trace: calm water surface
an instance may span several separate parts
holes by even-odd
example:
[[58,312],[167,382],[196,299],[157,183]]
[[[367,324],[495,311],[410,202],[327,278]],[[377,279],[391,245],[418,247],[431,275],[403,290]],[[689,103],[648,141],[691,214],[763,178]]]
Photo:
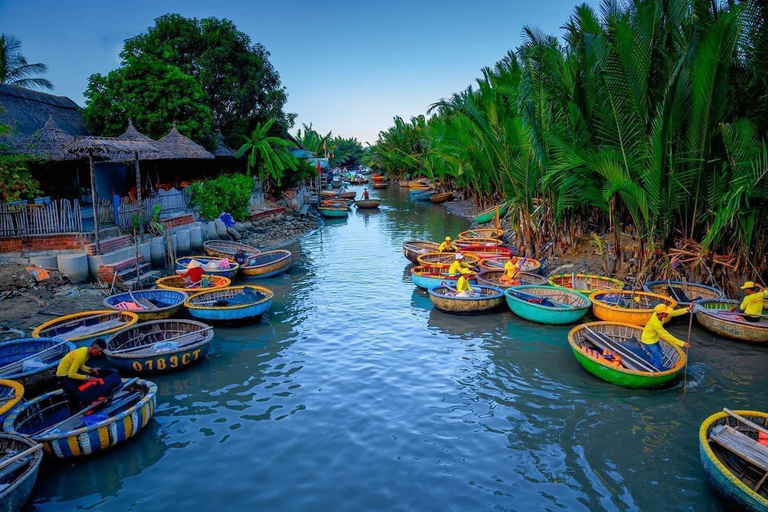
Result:
[[[44,468],[36,487],[32,509],[163,510],[167,509],[394,510],[671,510],[717,510],[718,506],[702,478],[696,434],[702,419],[723,407],[767,409],[767,350],[717,339],[695,327],[687,394],[681,384],[661,391],[626,391],[590,376],[577,364],[567,344],[568,327],[547,327],[526,322],[508,312],[472,317],[452,316],[433,310],[426,293],[412,286],[400,245],[405,238],[437,239],[467,229],[468,223],[429,203],[410,203],[407,191],[395,186],[380,192],[386,206],[370,213],[352,212],[347,220],[331,222],[292,246],[294,265],[287,274],[262,282],[277,294],[270,314],[258,325],[234,329],[218,328],[208,360],[184,372],[154,379],[159,387],[157,415],[133,441],[102,456]],[[686,337],[687,321],[671,327],[678,336]]]

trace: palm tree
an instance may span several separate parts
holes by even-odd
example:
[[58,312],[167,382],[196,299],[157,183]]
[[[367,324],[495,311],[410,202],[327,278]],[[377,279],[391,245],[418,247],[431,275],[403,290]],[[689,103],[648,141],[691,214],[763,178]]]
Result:
[[39,63],[30,64],[22,54],[21,49],[22,44],[20,40],[12,35],[0,34],[0,83],[31,89],[40,89],[53,90],[53,85],[49,80],[34,76],[48,72],[48,68],[45,64]]
[[275,122],[274,118],[263,124],[258,123],[250,138],[246,137],[246,141],[237,153],[237,159],[248,151],[247,170],[247,175],[251,177],[251,171],[255,169],[259,173],[259,177],[263,181],[267,178],[272,179],[280,186],[285,169],[297,170],[298,161],[294,155],[287,149],[292,143],[279,137],[269,135],[269,130]]

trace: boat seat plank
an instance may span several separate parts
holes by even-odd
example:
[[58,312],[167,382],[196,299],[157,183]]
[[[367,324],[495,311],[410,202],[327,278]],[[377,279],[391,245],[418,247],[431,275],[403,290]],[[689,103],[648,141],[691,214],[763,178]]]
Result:
[[764,471],[768,472],[768,448],[750,437],[733,428],[728,425],[719,425],[711,429],[709,439],[717,444],[750,462]]
[[602,349],[606,349],[618,353],[621,357],[622,364],[628,368],[634,370],[651,372],[656,373],[660,371],[654,367],[648,362],[643,360],[620,344],[603,334],[595,331],[587,330],[585,333],[585,338],[592,343]]

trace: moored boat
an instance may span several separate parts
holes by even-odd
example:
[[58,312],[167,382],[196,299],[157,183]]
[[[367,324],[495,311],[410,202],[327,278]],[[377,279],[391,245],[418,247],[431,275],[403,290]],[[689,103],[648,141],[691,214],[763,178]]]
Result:
[[332,218],[347,217],[348,212],[348,208],[346,206],[342,207],[336,206],[320,206],[318,209],[319,213],[324,217],[328,218]]
[[444,192],[446,193],[435,194],[430,197],[430,201],[434,203],[441,203],[453,200],[453,192]]
[[102,310],[94,310],[66,315],[44,323],[33,330],[32,338],[58,338],[69,341],[78,346],[83,346],[91,343],[98,338],[105,338],[123,328],[128,327],[138,322],[138,316],[134,313],[126,311]]
[[213,328],[199,321],[177,319],[179,320],[160,320],[144,323],[119,331],[107,340],[107,347],[104,353],[108,361],[121,372],[131,372],[139,374],[167,373],[186,368],[200,361],[208,352],[209,344],[213,337]]
[[457,244],[461,253],[468,254],[472,254],[476,256],[480,259],[505,257],[508,258],[512,256],[512,252],[511,249],[501,246],[495,245],[464,245],[460,246]]
[[[411,274],[412,282],[418,287],[427,290],[439,286],[444,282],[451,286],[455,286],[459,276],[455,275],[451,275],[447,274],[448,266],[416,266],[411,269]],[[470,283],[475,284],[475,274],[466,274]]]
[[202,275],[203,283],[208,283],[208,286],[197,286],[189,287],[187,283],[182,276],[175,275],[158,278],[155,283],[158,288],[167,290],[178,291],[188,293],[195,293],[201,291],[228,287],[232,283],[229,278],[207,274]]
[[[111,447],[124,442],[138,433],[148,422],[155,412],[157,387],[153,382],[137,379],[131,379],[122,381],[123,388],[114,394],[110,400],[95,404],[74,415],[70,413],[67,399],[62,389],[44,394],[20,406],[8,416],[3,425],[5,432],[24,435],[41,444],[46,455],[61,459],[66,459],[88,455]],[[88,417],[83,412],[93,412]]]
[[260,251],[256,248],[242,243],[231,241],[212,240],[204,243],[203,245],[204,251],[207,256],[218,258],[226,258],[233,259],[238,250],[242,250],[245,254],[252,255],[258,254]]
[[[479,261],[480,268],[484,270],[500,270],[504,268],[505,264],[509,261],[509,257],[494,257],[490,258],[484,258]],[[541,268],[541,261],[531,258],[518,257],[518,262],[521,266],[521,271],[524,272],[538,273]]]
[[26,389],[32,391],[43,388],[54,381],[57,366],[62,357],[76,348],[74,343],[57,338],[39,337],[35,338],[22,338],[0,343],[0,377],[18,382]]
[[417,180],[413,180],[407,181],[407,186],[410,188],[428,187],[428,180],[424,179],[421,179]]
[[697,306],[695,312],[697,321],[705,328],[717,335],[740,341],[759,343],[768,343],[768,319],[764,316],[757,322],[751,322],[744,319],[742,314],[738,312],[731,312],[730,310],[739,306],[740,302],[735,300],[721,299],[708,299],[695,302]]
[[[628,290],[602,290],[594,292],[590,295],[594,316],[601,320],[613,322],[627,323],[644,327],[651,318],[654,312],[654,307],[660,303],[672,308],[677,307],[677,302],[669,297],[651,293]],[[671,317],[667,316],[664,323],[669,321]]]
[[105,298],[103,303],[106,308],[118,311],[131,311],[138,316],[139,321],[144,321],[170,318],[181,310],[188,295],[184,292],[161,289],[150,289],[144,290],[130,291]]
[[473,218],[476,223],[481,224],[488,223],[496,217],[497,211],[500,218],[505,216],[509,207],[505,204],[506,205],[499,205],[495,206],[476,214]]
[[472,286],[473,294],[466,296],[459,296],[453,288],[441,285],[428,290],[431,301],[436,308],[444,312],[456,314],[468,314],[489,312],[499,308],[505,299],[502,291],[496,288],[480,285],[476,285]]
[[339,198],[344,199],[352,199],[354,200],[356,196],[356,192],[352,191],[349,191],[345,192],[340,192],[338,195]]
[[670,297],[674,299],[680,306],[688,306],[691,302],[703,299],[718,299],[723,297],[723,292],[713,287],[697,283],[691,283],[680,281],[659,280],[645,283],[643,287],[644,291]]
[[768,413],[756,411],[725,409],[710,416],[703,421],[699,430],[699,450],[703,471],[707,481],[727,506],[735,510],[762,512],[768,511],[768,480],[765,476],[768,472],[768,447],[757,440],[761,437],[768,437]]
[[374,189],[384,189],[388,187],[390,183],[386,182],[374,182],[372,185]]
[[459,240],[465,240],[490,239],[501,239],[504,233],[504,229],[492,228],[479,228],[470,230],[459,233]]
[[569,343],[576,359],[588,372],[601,379],[616,385],[629,388],[652,388],[662,386],[679,376],[685,364],[686,356],[682,349],[663,340],[658,341],[663,354],[664,368],[658,369],[651,364],[650,358],[639,340],[643,329],[635,325],[615,322],[591,322],[574,327],[568,335]]
[[205,274],[215,275],[229,279],[233,279],[239,270],[239,265],[227,258],[212,258],[205,256],[190,256],[176,259],[176,271],[186,271],[192,261],[196,261],[203,267]]
[[0,510],[14,512],[21,510],[31,494],[37,478],[40,465],[43,458],[42,446],[26,437],[14,434],[2,433],[0,437],[0,465],[3,469],[0,473]]
[[549,277],[548,281],[550,285],[571,289],[582,294],[587,298],[594,292],[600,290],[622,290],[625,286],[623,282],[617,279],[599,275],[581,274],[557,274]]
[[413,200],[414,199],[418,201],[429,201],[434,194],[434,191],[430,190],[428,190],[417,194],[413,196]]
[[250,257],[241,268],[241,272],[245,277],[260,278],[264,278],[278,275],[288,270],[292,262],[292,255],[291,251],[283,249],[272,250]]
[[14,380],[0,379],[0,425],[10,413],[14,410],[16,406],[20,404],[24,397],[25,389],[22,384]]
[[528,285],[547,285],[547,279],[541,275],[529,272],[520,271],[515,275],[514,282],[502,282],[501,277],[507,272],[500,269],[498,270],[483,270],[478,274],[477,279],[478,283],[502,289],[509,288],[513,286]]
[[231,287],[225,289],[202,292],[192,296],[184,303],[191,315],[198,319],[215,322],[258,322],[265,313],[270,309],[274,295],[273,291],[260,286],[247,285]]
[[418,256],[432,252],[436,252],[438,249],[440,244],[434,242],[423,240],[407,240],[403,242],[403,253],[406,258],[413,263],[417,263]]
[[534,322],[553,325],[562,325],[575,322],[582,318],[588,311],[591,304],[590,300],[577,293],[568,290],[542,285],[522,285],[509,288],[504,291],[507,303],[512,312],[524,319]]
[[[431,253],[422,254],[417,257],[417,262],[421,265],[429,266],[430,265],[450,265],[456,258],[456,253],[446,252],[429,252]],[[470,266],[478,263],[479,257],[473,254],[463,254],[462,262]]]
[[476,246],[493,247],[501,246],[503,242],[499,239],[493,238],[477,238],[469,240],[460,238],[460,239],[454,241],[454,244],[460,249]]
[[361,200],[355,201],[355,205],[359,208],[366,209],[378,208],[381,203],[381,199],[370,199],[368,200]]

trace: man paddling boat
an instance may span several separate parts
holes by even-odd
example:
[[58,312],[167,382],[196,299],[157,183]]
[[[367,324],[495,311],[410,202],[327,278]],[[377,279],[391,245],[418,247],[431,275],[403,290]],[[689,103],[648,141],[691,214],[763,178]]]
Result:
[[101,357],[106,346],[106,342],[100,338],[94,341],[90,347],[84,347],[78,348],[70,352],[61,359],[57,368],[56,375],[58,384],[64,392],[69,405],[70,412],[75,413],[80,409],[80,397],[78,396],[79,388],[82,384],[94,380],[99,374],[99,369],[86,366],[86,362],[93,358]]
[[464,297],[471,296],[474,292],[470,285],[466,275],[462,274],[459,278],[456,286],[457,296]]
[[454,262],[450,265],[448,273],[451,276],[470,274],[470,270],[469,266],[462,261],[464,257],[463,254],[460,253],[455,255]]
[[741,288],[745,292],[745,296],[737,310],[742,313],[744,320],[751,322],[760,322],[763,311],[764,299],[768,298],[768,290],[767,290],[751,281],[747,281]]
[[656,368],[660,370],[666,369],[663,362],[663,353],[659,343],[660,339],[672,344],[685,348],[689,348],[690,344],[678,339],[666,330],[663,325],[664,320],[668,317],[677,317],[693,311],[695,304],[691,303],[687,309],[681,309],[675,310],[663,304],[659,304],[654,307],[654,312],[650,319],[647,323],[642,332],[641,341],[649,354],[651,358],[651,364]]
[[519,272],[520,272],[522,264],[518,260],[516,256],[511,256],[509,260],[505,264],[504,268],[505,272],[499,280],[501,283],[511,285],[516,285],[520,284],[516,277]]

